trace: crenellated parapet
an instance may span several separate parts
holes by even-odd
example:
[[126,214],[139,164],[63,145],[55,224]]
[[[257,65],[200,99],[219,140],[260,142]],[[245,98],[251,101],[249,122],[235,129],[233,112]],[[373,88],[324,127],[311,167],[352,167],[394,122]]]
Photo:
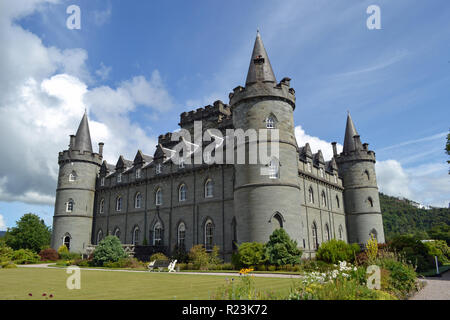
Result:
[[74,150],[68,149],[70,150],[65,150],[61,152],[59,152],[58,160],[58,164],[61,165],[62,163],[69,162],[73,162],[77,161],[82,162],[87,162],[95,164],[99,166],[101,166],[103,157],[98,153],[93,153],[89,151],[84,151]]
[[226,104],[219,100],[217,100],[211,105],[205,106],[204,108],[200,108],[187,112],[183,112],[180,116],[180,122],[179,124],[182,128],[191,129],[193,126],[194,121],[202,121],[203,128],[223,128],[232,126],[232,115],[231,108]]

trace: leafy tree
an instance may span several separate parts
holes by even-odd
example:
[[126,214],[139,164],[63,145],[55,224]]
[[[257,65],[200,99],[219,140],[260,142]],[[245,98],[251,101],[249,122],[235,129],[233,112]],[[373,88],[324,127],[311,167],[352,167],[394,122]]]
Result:
[[275,265],[279,265],[296,264],[300,263],[302,252],[297,246],[297,242],[291,239],[283,228],[278,228],[273,232],[268,241],[265,247],[265,255],[269,263]]
[[238,249],[239,260],[240,264],[246,267],[255,266],[264,263],[265,261],[264,250],[265,252],[264,244],[256,242],[247,242],[241,244]]
[[93,264],[97,266],[103,266],[104,263],[109,262],[118,262],[119,260],[128,256],[124,250],[118,237],[111,235],[109,235],[102,240],[95,249],[93,255]]
[[6,244],[15,250],[24,249],[29,249],[38,254],[42,249],[47,247],[50,245],[51,237],[51,229],[45,225],[44,221],[34,214],[28,213],[21,217],[19,221],[16,222],[16,227],[9,228],[5,236],[5,240]]

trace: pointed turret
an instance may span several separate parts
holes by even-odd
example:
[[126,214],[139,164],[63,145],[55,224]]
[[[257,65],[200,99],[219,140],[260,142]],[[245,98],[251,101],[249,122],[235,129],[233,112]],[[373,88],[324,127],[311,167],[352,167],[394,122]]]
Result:
[[92,145],[89,128],[88,122],[87,113],[85,112],[79,126],[76,134],[74,143],[73,148],[74,150],[78,150],[81,152],[86,151],[93,152]]
[[263,44],[259,31],[258,31],[256,37],[252,54],[249,68],[246,81],[246,85],[258,82],[272,82],[276,83],[276,79],[272,68],[266,51]]
[[343,152],[347,154],[348,153],[357,150],[361,148],[360,144],[359,136],[357,132],[354,124],[351,117],[350,113],[348,113],[346,128],[344,141]]

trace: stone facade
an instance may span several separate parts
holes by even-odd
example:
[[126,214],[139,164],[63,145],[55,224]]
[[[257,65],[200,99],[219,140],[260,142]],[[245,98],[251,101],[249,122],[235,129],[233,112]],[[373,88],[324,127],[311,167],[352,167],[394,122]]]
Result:
[[[303,257],[313,257],[319,244],[333,238],[364,244],[373,232],[381,243],[384,237],[375,172],[375,153],[360,143],[352,119],[348,116],[343,152],[338,155],[334,144],[334,158],[325,162],[321,152],[312,153],[309,144],[299,147],[295,138],[294,128],[295,92],[290,86],[290,78],[284,78],[277,84],[259,33],[255,42],[245,87],[237,86],[230,95],[229,105],[219,101],[209,106],[180,114],[180,127],[194,133],[194,121],[201,121],[203,129],[217,129],[225,136],[227,129],[278,129],[279,157],[260,164],[186,164],[182,166],[164,158],[164,149],[174,147],[171,133],[161,134],[154,156],[148,156],[138,151],[133,162],[120,156],[115,166],[102,161],[102,143],[98,153],[81,150],[79,140],[84,140],[84,149],[89,149],[90,137],[85,114],[76,135],[71,137],[71,147],[59,154],[60,176],[58,182],[53,231],[53,248],[66,242],[72,251],[82,251],[89,244],[96,244],[108,234],[114,234],[125,244],[149,245],[170,254],[179,243],[189,250],[193,245],[204,244],[209,250],[214,244],[219,247],[223,258],[229,260],[238,243],[252,241],[266,242],[273,230],[283,227],[305,252]],[[275,176],[261,175],[261,168],[274,165],[277,171]],[[68,212],[67,205],[69,199],[74,201],[72,211]],[[249,142],[243,142],[247,156],[251,148]],[[76,172],[76,180],[68,179],[71,172]],[[257,139],[256,144],[268,143]]]

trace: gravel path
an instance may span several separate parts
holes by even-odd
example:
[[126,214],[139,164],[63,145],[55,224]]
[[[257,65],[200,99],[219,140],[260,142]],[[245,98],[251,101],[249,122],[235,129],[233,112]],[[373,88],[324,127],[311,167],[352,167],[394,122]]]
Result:
[[443,273],[441,277],[429,277],[425,278],[426,286],[409,300],[450,300],[450,271]]

